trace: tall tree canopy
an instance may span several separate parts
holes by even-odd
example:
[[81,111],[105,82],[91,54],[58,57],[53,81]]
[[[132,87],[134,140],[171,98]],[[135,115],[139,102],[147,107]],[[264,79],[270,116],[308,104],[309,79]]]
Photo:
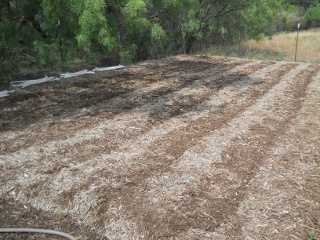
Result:
[[310,22],[316,24],[318,27],[320,24],[320,5],[319,0],[315,0],[311,6],[306,10],[305,15],[305,19]]
[[134,0],[35,0],[1,0],[0,7],[0,69],[5,77],[16,71],[16,67],[27,62],[41,66],[53,65],[58,68],[63,69],[76,57],[81,58],[101,64],[111,64],[126,63],[178,53],[188,53],[197,48],[197,43],[234,43],[246,38],[257,38],[275,33],[279,14],[284,8],[286,1],[282,0]]

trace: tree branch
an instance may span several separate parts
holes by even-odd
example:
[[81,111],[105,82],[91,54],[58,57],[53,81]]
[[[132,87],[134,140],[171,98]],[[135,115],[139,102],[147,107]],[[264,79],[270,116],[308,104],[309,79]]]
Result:
[[31,24],[36,31],[41,35],[41,37],[45,39],[48,38],[48,33],[42,29],[40,23],[36,21],[34,16],[29,16],[27,17],[23,17],[20,21],[20,26],[21,28],[28,24],[28,23],[32,23]]

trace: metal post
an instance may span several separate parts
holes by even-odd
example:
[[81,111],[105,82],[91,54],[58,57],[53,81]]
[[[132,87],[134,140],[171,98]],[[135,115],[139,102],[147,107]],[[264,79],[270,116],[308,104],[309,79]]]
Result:
[[298,39],[299,33],[300,23],[298,23],[297,34],[296,42],[295,57],[295,63],[297,58],[298,43]]

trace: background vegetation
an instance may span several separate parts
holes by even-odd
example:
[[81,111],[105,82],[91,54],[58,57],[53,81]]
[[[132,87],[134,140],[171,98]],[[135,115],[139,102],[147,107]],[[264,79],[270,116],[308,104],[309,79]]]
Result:
[[[242,41],[240,45],[228,46],[215,46],[207,47],[197,52],[198,54],[209,55],[216,55],[234,57],[240,57],[259,60],[291,61],[295,61],[296,40],[297,36],[297,32],[283,32],[274,35],[272,38],[266,38],[259,40],[248,40]],[[297,53],[297,61],[302,62],[306,62],[320,64],[320,29],[310,29],[299,31],[299,37]]]
[[307,0],[153,0],[30,0],[1,0],[0,5],[0,83],[7,83],[13,78],[22,73],[31,75],[41,71],[59,72],[68,70],[77,63],[76,67],[82,64],[91,65],[105,65],[126,64],[143,60],[183,53],[187,54],[214,47],[221,47],[232,46],[248,39],[262,39],[283,31],[293,31],[298,22],[302,23],[303,29],[319,26],[320,22],[320,6],[319,1]]
[[[296,32],[292,32],[288,33],[281,33],[277,34],[270,39],[265,39],[261,41],[248,40],[242,43],[241,47],[249,53],[254,51],[261,52],[261,57],[263,58],[264,52],[268,52],[275,57],[274,60],[290,61],[294,61],[295,57],[296,40],[297,34]],[[320,29],[311,29],[309,30],[303,30],[299,32],[299,36],[297,54],[297,61],[316,63],[320,63]]]

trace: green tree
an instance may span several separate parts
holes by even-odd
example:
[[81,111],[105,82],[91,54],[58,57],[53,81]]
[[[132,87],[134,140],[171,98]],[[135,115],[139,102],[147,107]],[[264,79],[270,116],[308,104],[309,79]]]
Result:
[[[2,72],[8,76],[15,71],[14,67],[29,61],[40,66],[54,66],[58,69],[62,69],[77,56],[101,64],[125,64],[136,61],[168,55],[184,53],[189,53],[201,43],[206,45],[224,42],[235,43],[246,38],[258,38],[264,35],[271,35],[278,30],[279,20],[283,13],[285,0],[133,0],[36,0],[32,1],[22,0],[1,0],[0,5],[0,67]],[[316,4],[310,11],[316,10]]]
[[[283,7],[283,1],[275,0],[248,0],[244,1],[222,0],[174,0],[176,1],[163,0],[155,3],[162,8],[157,7],[156,10],[161,9],[162,17],[155,14],[156,18],[152,18],[166,30],[166,34],[172,42],[175,39],[182,39],[181,43],[176,45],[176,47],[182,48],[184,53],[190,53],[195,43],[201,40],[212,42],[212,39],[217,39],[217,36],[221,36],[221,29],[223,29],[223,34],[234,42],[239,41],[241,36],[244,38],[259,38],[262,34],[271,35],[275,30],[273,29],[279,12]],[[160,6],[159,2],[163,3]]]
[[16,71],[22,61],[33,61],[33,42],[38,39],[48,37],[42,30],[39,23],[35,20],[35,15],[40,7],[40,1],[13,1],[8,0],[4,1],[1,1],[0,6],[0,70],[1,74],[0,78],[0,82],[10,82],[13,72]]
[[135,58],[135,53],[138,47],[138,43],[139,35],[144,35],[146,31],[150,26],[148,21],[144,16],[147,10],[147,2],[140,0],[126,0],[116,1],[94,0],[86,0],[79,20],[80,24],[80,30],[77,36],[78,43],[85,51],[89,52],[98,47],[106,59],[108,55],[115,56],[117,63],[125,63],[130,61]]
[[58,67],[65,65],[74,55],[76,51],[76,41],[75,36],[79,28],[78,17],[80,12],[78,8],[81,1],[75,0],[66,1],[58,0],[36,0],[32,1],[22,0],[20,1],[8,0],[0,2],[0,66],[3,78],[1,82],[6,82],[10,80],[10,76],[18,71],[21,64],[28,65],[27,63],[36,64],[40,66],[48,64],[55,65]]
[[320,7],[319,0],[315,0],[311,6],[307,9],[305,13],[305,17],[306,21],[310,21],[312,23],[317,25],[318,27],[320,24]]
[[78,21],[81,11],[83,5],[82,0],[70,0],[66,1],[62,0],[41,0],[41,8],[39,14],[35,16],[38,17],[41,25],[41,28],[45,33],[47,37],[39,39],[40,40],[34,42],[35,51],[37,52],[40,65],[41,64],[48,64],[59,63],[61,68],[62,67],[67,64],[69,60],[73,59],[77,50],[77,43],[75,37],[78,32],[80,27]]
[[[9,76],[16,72],[19,64],[30,60],[40,66],[53,66],[57,69],[65,67],[76,55],[90,59],[101,60],[105,63],[126,63],[137,59],[136,53],[138,48],[141,55],[148,55],[147,51],[140,49],[146,49],[150,46],[144,42],[151,43],[151,30],[152,26],[145,17],[148,1],[138,0],[107,1],[103,0],[42,0],[28,1],[2,0],[0,4],[0,69],[4,78],[2,82],[10,80]],[[152,32],[154,37],[157,32],[156,28]]]

